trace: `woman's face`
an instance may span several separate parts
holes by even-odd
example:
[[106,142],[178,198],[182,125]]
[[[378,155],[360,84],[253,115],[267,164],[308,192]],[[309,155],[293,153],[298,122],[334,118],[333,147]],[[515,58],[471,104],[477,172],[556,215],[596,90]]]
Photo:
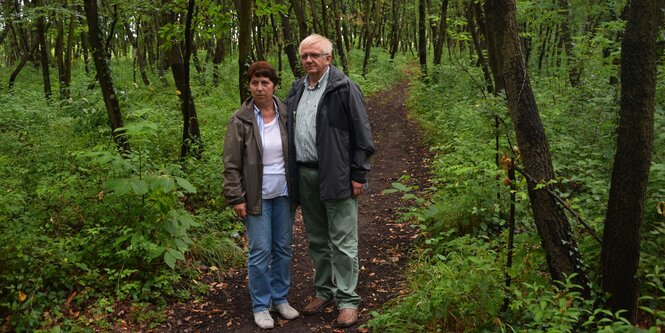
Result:
[[275,91],[275,86],[273,82],[267,77],[263,77],[253,76],[249,83],[250,88],[250,92],[256,104],[264,104],[268,102],[272,102],[272,97]]

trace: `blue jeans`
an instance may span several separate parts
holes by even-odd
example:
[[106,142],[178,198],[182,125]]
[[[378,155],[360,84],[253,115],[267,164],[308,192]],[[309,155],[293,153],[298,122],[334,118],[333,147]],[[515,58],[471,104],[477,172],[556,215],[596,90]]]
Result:
[[262,200],[262,215],[248,215],[246,221],[249,243],[248,269],[249,281],[249,290],[252,302],[253,313],[268,310],[271,304],[276,305],[287,302],[287,296],[290,285],[290,267],[292,255],[292,229],[294,221],[294,213],[291,207],[290,200],[285,196]]

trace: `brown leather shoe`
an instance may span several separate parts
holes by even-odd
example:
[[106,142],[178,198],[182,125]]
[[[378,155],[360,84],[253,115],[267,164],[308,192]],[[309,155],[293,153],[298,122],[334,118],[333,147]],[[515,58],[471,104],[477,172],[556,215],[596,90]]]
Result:
[[313,315],[318,313],[331,304],[332,304],[333,300],[327,300],[316,297],[314,297],[314,299],[308,304],[303,308],[302,313],[305,315]]
[[354,325],[358,320],[358,310],[351,308],[341,308],[338,316],[336,320],[333,324],[334,327],[339,328],[345,328]]

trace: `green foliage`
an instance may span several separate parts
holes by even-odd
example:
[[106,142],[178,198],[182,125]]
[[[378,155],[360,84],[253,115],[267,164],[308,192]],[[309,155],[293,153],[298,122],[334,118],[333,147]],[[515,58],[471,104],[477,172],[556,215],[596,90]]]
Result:
[[[506,173],[496,161],[495,138],[499,138],[498,156],[517,157],[511,121],[503,97],[482,96],[479,82],[483,82],[480,69],[463,64],[474,62],[467,59],[449,59],[449,64],[433,69],[425,81],[412,83],[409,104],[412,116],[419,120],[435,156],[433,160],[434,186],[428,189],[414,207],[407,208],[402,216],[418,226],[422,232],[421,255],[408,272],[410,292],[388,304],[381,312],[375,312],[368,325],[373,331],[564,332],[656,332],[663,324],[663,279],[662,258],[665,254],[665,214],[665,172],[663,151],[657,148],[665,145],[665,116],[662,106],[665,101],[665,84],[659,79],[656,93],[657,101],[654,134],[654,151],[642,232],[643,237],[639,277],[641,281],[641,329],[627,323],[620,315],[603,308],[598,286],[594,286],[595,299],[582,298],[568,281],[558,287],[551,284],[538,234],[534,227],[524,179],[518,175],[515,184],[516,230],[511,268],[506,269],[507,220],[510,190],[502,182],[507,182]],[[620,22],[601,23],[597,34],[584,37],[586,45],[577,45],[576,54],[585,54],[585,77],[575,89],[569,86],[566,70],[531,77],[539,112],[548,137],[556,176],[551,182],[564,200],[597,234],[601,235],[608,197],[618,118],[619,88],[608,83],[617,72],[611,60],[600,55],[599,49],[613,50],[617,47],[612,36],[622,29]],[[468,310],[467,299],[449,304],[440,299],[455,298],[459,290],[466,290],[493,273],[493,285],[502,292],[487,301],[491,310],[507,296],[506,311],[489,311],[484,315]],[[570,217],[574,234],[592,278],[596,281],[600,255],[600,245],[583,226]],[[519,2],[522,11],[533,11],[533,23],[550,24],[561,22],[559,17],[536,15],[553,3]],[[419,198],[423,190],[408,187],[402,179],[387,192],[402,192],[404,197]],[[461,264],[442,270],[442,262],[451,265],[450,252],[468,247],[469,251],[459,251]],[[511,278],[511,288],[502,287],[501,272]],[[489,259],[466,261],[464,256],[479,258],[481,253],[492,253]],[[469,284],[452,287],[448,279],[457,279]],[[455,277],[455,268],[468,274]],[[461,239],[478,239],[461,245]],[[423,309],[422,316],[409,309]],[[455,318],[456,327],[447,318]],[[429,311],[435,307],[441,312]]]
[[474,329],[480,330],[492,328],[499,312],[503,298],[501,271],[493,264],[497,254],[483,241],[470,236],[463,236],[447,242],[439,253],[433,256],[424,255],[414,264],[409,273],[408,287],[411,291],[389,303],[392,307],[384,313],[371,312],[373,318],[367,325],[372,331],[389,332],[459,332]]

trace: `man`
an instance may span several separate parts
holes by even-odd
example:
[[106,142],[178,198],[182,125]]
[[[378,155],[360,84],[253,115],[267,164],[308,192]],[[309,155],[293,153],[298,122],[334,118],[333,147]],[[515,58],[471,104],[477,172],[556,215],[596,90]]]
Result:
[[370,170],[369,158],[374,152],[371,131],[362,93],[357,85],[341,71],[332,65],[332,42],[323,36],[312,34],[302,41],[299,49],[301,61],[307,75],[293,83],[286,101],[288,109],[290,156],[290,171],[295,190],[292,194],[301,206],[306,233],[310,243],[309,252],[315,267],[314,287],[316,291],[315,298],[301,311],[306,315],[314,315],[335,301],[340,312],[333,326],[347,327],[357,323],[360,297],[355,291],[357,285],[359,269],[358,248],[358,196],[362,193],[367,181],[366,175]]

